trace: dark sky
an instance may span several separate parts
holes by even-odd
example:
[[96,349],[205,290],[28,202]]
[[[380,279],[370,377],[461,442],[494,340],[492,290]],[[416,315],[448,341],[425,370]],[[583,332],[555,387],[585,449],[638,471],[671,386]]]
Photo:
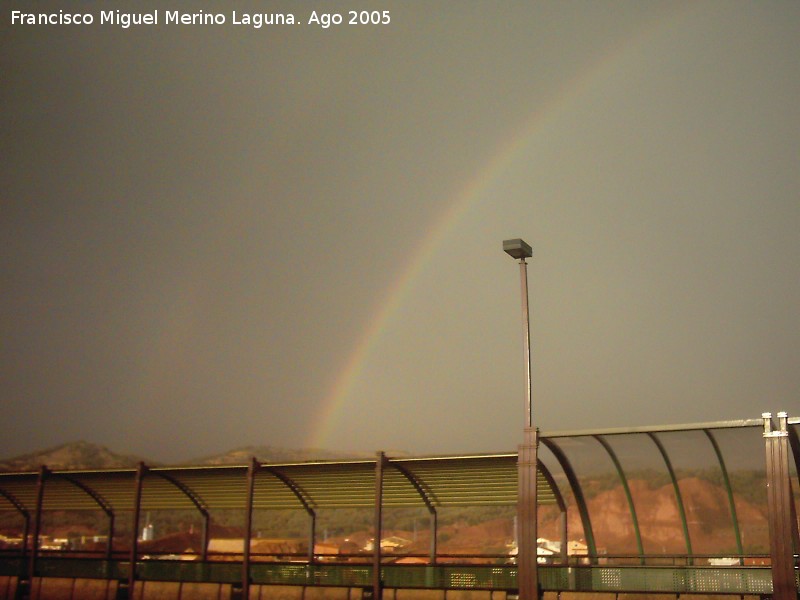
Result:
[[[764,411],[800,413],[800,3],[793,1],[365,1],[182,0],[29,2],[10,0],[0,10],[0,394],[4,427],[0,457],[83,439],[157,460],[180,461],[248,445],[444,453],[512,451],[522,438],[524,383],[518,266],[502,252],[502,239],[524,237],[535,249],[529,267],[533,341],[534,421],[543,431],[756,418]],[[12,24],[12,11],[92,13],[92,25]],[[99,22],[101,10],[159,12],[160,23],[127,28]],[[232,24],[232,12],[293,13],[300,24],[257,27]],[[225,15],[223,25],[165,25],[167,10]],[[389,10],[389,25],[347,25],[349,10]],[[312,11],[342,13],[345,23],[325,29],[307,22]]]

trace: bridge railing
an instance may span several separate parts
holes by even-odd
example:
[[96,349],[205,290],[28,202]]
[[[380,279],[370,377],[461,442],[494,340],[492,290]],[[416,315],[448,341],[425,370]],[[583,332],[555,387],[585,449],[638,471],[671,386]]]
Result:
[[544,591],[652,593],[696,594],[711,593],[715,594],[764,595],[772,593],[771,569],[767,566],[729,566],[723,567],[699,566],[584,565],[571,567],[557,566],[539,568],[539,582]]
[[[687,557],[673,556],[673,564],[626,564],[615,561],[626,557],[607,557],[603,564],[581,564],[575,560],[568,564],[541,564],[539,570],[539,580],[542,591],[672,593],[679,594],[705,593],[747,595],[767,595],[773,592],[770,565],[748,566],[740,565],[724,566],[700,565],[696,557],[691,566]],[[412,589],[460,589],[517,591],[517,566],[512,564],[462,564],[384,564],[381,568],[383,586],[389,588]],[[365,562],[329,562],[313,564],[294,562],[256,562],[251,563],[251,579],[253,584],[312,586],[355,587],[369,588],[372,584],[372,565]],[[136,563],[136,580],[224,583],[237,584],[242,578],[242,564],[240,560],[143,560]],[[81,557],[50,556],[40,558],[36,565],[37,576],[121,580],[128,580],[130,565],[126,560],[105,560]],[[0,558],[0,575],[20,575],[27,566],[23,559]]]

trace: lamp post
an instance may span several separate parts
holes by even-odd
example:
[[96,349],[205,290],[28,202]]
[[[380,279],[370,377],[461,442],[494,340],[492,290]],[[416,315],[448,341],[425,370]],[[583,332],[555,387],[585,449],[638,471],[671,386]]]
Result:
[[518,238],[503,241],[503,250],[513,258],[519,260],[520,270],[524,348],[526,375],[526,418],[524,430],[523,443],[519,446],[518,465],[517,531],[518,547],[518,588],[520,600],[538,600],[539,593],[537,563],[537,471],[538,431],[533,425],[531,363],[530,326],[526,258],[532,257],[532,248],[523,240]]

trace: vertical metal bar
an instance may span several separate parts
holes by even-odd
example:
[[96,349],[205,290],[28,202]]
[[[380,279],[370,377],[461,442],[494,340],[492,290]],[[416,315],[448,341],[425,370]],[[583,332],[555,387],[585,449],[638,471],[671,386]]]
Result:
[[113,560],[113,541],[115,533],[115,515],[113,511],[109,515],[108,538],[106,548],[106,560],[109,561]]
[[373,549],[373,600],[381,600],[382,596],[381,561],[382,513],[382,504],[383,488],[384,468],[386,459],[384,452],[378,452],[376,463],[375,486],[374,540]]
[[132,539],[129,560],[128,597],[130,599],[134,598],[134,588],[136,580],[136,575],[138,556],[138,543],[142,501],[143,483],[147,468],[144,462],[138,462],[135,480],[135,489]]
[[438,512],[434,509],[429,510],[431,535],[429,561],[431,565],[435,565],[437,561],[438,547]]
[[312,565],[315,561],[315,554],[316,532],[316,515],[315,511],[309,511],[310,521],[309,542],[308,559],[308,563]]
[[203,518],[203,524],[201,536],[201,562],[206,563],[208,559],[209,531],[210,529],[210,516],[208,512],[203,512],[205,513],[201,513]]
[[537,560],[538,556],[537,533],[537,472],[538,430],[528,427],[525,431],[525,442],[519,447],[518,470],[518,505],[517,509],[518,541],[518,590],[520,600],[534,600],[539,597]]
[[29,536],[30,536],[30,516],[27,511],[23,513],[24,519],[24,523],[23,538],[22,542],[23,544],[22,551],[22,555],[23,565],[26,558],[27,549]]
[[43,509],[43,504],[46,479],[49,471],[45,465],[41,465],[37,481],[36,504],[36,510],[34,522],[31,550],[28,566],[28,589],[32,591],[33,582],[36,572],[36,564],[38,556],[39,542]]
[[795,575],[793,540],[796,536],[793,532],[797,526],[792,517],[792,504],[793,500],[789,468],[789,448],[786,412],[777,413],[778,427],[774,431],[770,413],[763,413],[766,457],[768,512],[773,590],[772,596],[773,600],[797,600],[798,593]]
[[242,599],[249,600],[250,578],[251,552],[252,526],[255,485],[255,478],[259,468],[259,464],[255,456],[251,458],[247,473],[247,492],[245,518],[245,533],[243,543],[242,584]]

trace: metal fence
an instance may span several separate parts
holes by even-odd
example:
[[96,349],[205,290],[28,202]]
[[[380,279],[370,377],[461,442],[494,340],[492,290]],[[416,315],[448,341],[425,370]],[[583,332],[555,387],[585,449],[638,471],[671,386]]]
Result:
[[[735,566],[723,567],[676,565],[672,566],[606,565],[541,565],[539,571],[539,583],[543,591],[606,592],[696,594],[768,595],[773,592],[770,566]],[[383,565],[381,569],[381,580],[385,588],[412,589],[452,589],[517,591],[517,566],[511,565]],[[371,587],[373,579],[373,567],[368,564],[333,564],[255,563],[249,568],[253,584],[348,587]],[[145,560],[136,564],[136,576],[138,581],[162,581],[239,583],[242,571],[242,562],[210,562],[167,560]],[[124,561],[108,561],[74,558],[45,558],[37,562],[37,575],[43,577],[58,577],[127,580],[129,576],[129,564]],[[0,559],[0,574],[15,576],[24,571],[26,565],[19,559]],[[800,578],[796,584],[800,592]]]

